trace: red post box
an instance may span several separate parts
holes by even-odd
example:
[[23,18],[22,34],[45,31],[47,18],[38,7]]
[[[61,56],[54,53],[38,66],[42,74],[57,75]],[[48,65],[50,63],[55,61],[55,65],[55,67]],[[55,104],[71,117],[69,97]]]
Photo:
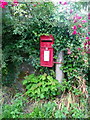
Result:
[[46,36],[47,35],[43,35],[41,36],[40,37],[40,65],[43,66],[48,67],[52,67],[54,63],[53,60],[53,49],[52,45],[54,44],[54,37],[52,35]]

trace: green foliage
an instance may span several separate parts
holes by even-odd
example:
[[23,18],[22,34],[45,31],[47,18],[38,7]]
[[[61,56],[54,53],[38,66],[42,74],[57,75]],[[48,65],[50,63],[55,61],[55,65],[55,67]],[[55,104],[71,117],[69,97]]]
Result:
[[[21,3],[17,6],[13,6],[9,4],[8,5],[6,9],[7,10],[3,9],[2,24],[2,31],[3,35],[2,48],[3,52],[2,73],[3,74],[2,81],[3,85],[11,85],[17,77],[17,76],[19,72],[19,66],[24,62],[26,62],[33,65],[37,74],[41,74],[40,76],[36,76],[33,74],[29,76],[27,76],[23,82],[23,85],[27,86],[26,87],[26,95],[27,95],[33,99],[47,99],[52,98],[55,96],[60,95],[60,91],[64,92],[65,91],[69,91],[73,93],[75,95],[81,95],[81,91],[78,89],[81,85],[82,87],[82,81],[84,77],[87,81],[88,67],[88,56],[84,51],[84,42],[86,42],[87,30],[86,31],[87,25],[87,23],[82,24],[81,20],[86,20],[87,14],[82,12],[82,9],[86,12],[86,8],[82,8],[82,6],[83,2],[82,3],[76,2],[70,2],[66,5],[58,4],[60,5],[55,5],[51,2],[45,2],[37,3],[31,2],[33,3]],[[76,104],[71,104],[70,109],[69,111],[66,106],[62,105],[62,109],[58,109],[55,104],[50,102],[44,105],[39,106],[35,108],[33,112],[30,115],[29,113],[25,114],[23,112],[23,104],[24,106],[22,99],[24,98],[18,96],[17,98],[8,105],[7,104],[3,105],[3,118],[19,118],[17,117],[23,118],[27,117],[27,118],[31,117],[33,118],[35,117],[40,118],[40,117],[44,118],[48,117],[49,118],[53,117],[54,118],[82,118],[84,117],[84,113],[83,109],[86,104],[84,104],[84,100],[80,99],[83,101],[81,105],[84,105],[82,109]],[[39,41],[40,35],[44,35],[48,35],[52,34],[53,35],[55,39],[53,47],[54,47],[54,58],[56,61],[59,51],[64,51],[64,61],[62,65],[63,65],[61,69],[63,70],[66,79],[60,84],[51,76],[54,76],[54,66],[53,68],[43,67],[40,66],[40,45],[39,47],[40,42]],[[73,19],[77,13],[80,16],[82,16],[82,19],[78,20],[79,21],[75,23],[74,24]],[[77,33],[81,33],[80,34],[72,35],[73,30],[72,28],[75,24],[77,27]],[[71,50],[71,54],[66,53],[68,52],[67,48]],[[70,9],[74,9],[72,13],[70,13]],[[78,27],[81,23],[82,27],[78,29]],[[79,51],[78,48],[82,48]],[[43,73],[47,73],[48,74],[43,74]],[[82,79],[80,78],[82,75]],[[67,10],[65,9],[68,8]]]
[[[85,118],[89,117],[87,116],[87,112],[89,114],[87,110],[84,109],[88,107],[85,106],[87,106],[87,102],[85,98],[80,98],[80,103],[72,103],[74,102],[70,103],[69,109],[67,106],[65,103],[66,103],[63,98],[63,102],[60,102],[60,99],[57,104],[56,100],[47,102],[45,103],[38,102],[38,103],[34,108],[32,112],[30,114],[29,112],[27,113],[24,111],[26,107],[25,108],[27,101],[26,97],[19,93],[15,95],[10,104],[4,104],[2,108],[3,112],[2,113],[2,118],[7,118],[5,119],[12,118]],[[83,105],[78,105],[81,104]]]
[[[88,66],[88,62],[84,62],[88,60],[88,57],[86,53],[83,54],[84,50],[83,47],[84,47],[83,43],[86,41],[85,37],[87,36],[87,32],[86,27],[87,27],[87,23],[82,24],[81,20],[86,20],[86,13],[82,13],[82,9],[86,9],[82,7],[82,3],[74,2],[70,2],[66,5],[62,5],[62,4],[55,5],[51,2],[49,2],[33,3],[33,2],[29,4],[25,3],[21,4],[21,3],[17,6],[12,7],[10,4],[7,7],[6,11],[4,11],[3,18],[3,22],[2,26],[3,30],[3,59],[3,64],[4,64],[2,73],[3,73],[4,78],[3,79],[3,83],[7,82],[8,85],[10,80],[14,81],[17,76],[16,74],[19,70],[18,69],[19,65],[25,62],[32,64],[35,69],[35,72],[39,74],[47,73],[48,75],[51,73],[50,69],[54,70],[54,66],[53,68],[43,67],[40,66],[40,45],[39,47],[40,41],[39,43],[40,35],[44,35],[42,34],[48,35],[52,34],[53,35],[55,39],[53,47],[54,47],[54,58],[56,61],[59,51],[64,51],[64,61],[62,69],[64,73],[66,78],[69,82],[71,86],[77,86],[79,80],[78,78],[79,76],[83,76],[87,81]],[[73,30],[72,28],[74,25],[77,26],[77,33],[76,35],[72,35]],[[80,19],[76,22],[75,23],[73,18],[74,18],[76,14],[82,17],[82,19]],[[71,50],[71,54],[67,54],[67,48]],[[70,13],[70,9],[74,9],[72,13]],[[82,25],[82,27],[78,29],[78,25]],[[10,69],[13,64],[13,66],[14,70]],[[77,48],[81,48],[81,50],[77,50]],[[13,76],[15,77],[11,79],[12,76],[13,77]]]
[[78,89],[74,88],[75,89],[71,92],[74,93],[76,95],[81,95],[82,93],[83,92]]
[[[65,79],[63,79],[62,83],[60,83],[59,87],[60,85],[60,91],[62,91],[64,93],[70,92],[77,96],[80,95],[82,96],[83,94],[81,90],[77,88],[76,89],[73,85],[73,81],[72,83],[69,79],[68,81]],[[78,85],[80,84],[78,83],[77,83]]]
[[56,104],[52,102],[47,102],[49,103],[45,103],[43,106],[42,104],[34,108],[34,110],[30,115],[31,118],[53,118],[54,116],[54,111],[56,107]]
[[64,104],[61,110],[56,110],[55,114],[55,118],[84,118],[85,116],[85,110],[84,112],[81,108],[80,110],[77,106],[79,105],[76,103],[75,104],[71,104],[70,110],[69,111],[65,105]]
[[19,115],[19,119],[22,118],[26,118],[24,119],[29,118],[30,120],[31,116],[30,113],[23,113]]
[[[65,77],[70,84],[72,86],[76,86],[76,88],[79,84],[80,79],[79,79],[81,75],[83,80],[84,77],[87,81],[88,80],[87,77],[88,73],[87,75],[88,72],[88,55],[84,54],[83,56],[82,51],[83,50],[79,51],[78,52],[77,48],[73,48],[72,52],[73,51],[74,52],[70,55],[66,56],[67,53],[65,52],[64,60],[63,65],[60,69],[64,72],[65,76]],[[86,60],[87,62],[85,62]]]
[[17,93],[14,97],[14,100],[13,98],[10,104],[3,104],[2,109],[3,113],[2,111],[2,117],[5,118],[19,118],[20,115],[23,114],[23,110],[25,106],[26,101],[27,101],[25,97],[24,96],[23,97],[21,93]]
[[56,80],[52,78],[54,77],[50,76],[46,75],[48,74],[39,75],[41,76],[35,76],[34,74],[30,74],[32,75],[26,76],[26,77],[24,81],[23,80],[23,85],[27,86],[26,87],[26,95],[27,95],[33,99],[39,99],[37,98],[41,99],[45,98],[43,99],[49,99],[51,96],[51,98],[60,94],[60,89],[59,91],[60,83]]
[[72,91],[73,88],[72,87],[71,82],[66,80],[67,79],[63,79],[62,83],[60,85],[60,90],[63,92],[68,91]]
[[[45,70],[48,74],[49,73],[49,69],[44,67],[40,67],[40,62],[39,55],[40,57],[39,50],[39,41],[40,35],[45,34],[49,34],[45,31],[49,31],[47,29],[51,28],[50,25],[52,25],[51,19],[51,15],[53,14],[52,8],[53,10],[53,4],[51,3],[43,3],[39,5],[40,4],[34,3],[38,5],[36,7],[32,6],[35,4],[33,3],[29,3],[31,4],[23,3],[25,4],[20,4],[17,6],[12,7],[9,3],[7,7],[5,12],[5,10],[3,11],[2,22],[3,42],[2,40],[3,49],[2,54],[3,52],[3,68],[2,73],[4,77],[3,76],[3,81],[2,81],[4,85],[8,85],[12,84],[15,79],[16,77],[17,79],[17,75],[19,72],[19,66],[24,62],[26,62],[33,65],[36,71],[40,70],[43,73]],[[9,68],[13,66],[13,68],[11,69]],[[9,27],[9,31],[8,29]],[[14,71],[13,69],[14,67]],[[10,84],[9,82],[10,80]],[[43,12],[40,12],[41,11]],[[5,72],[6,71],[8,72]]]
[[74,104],[71,104],[70,110],[68,109],[67,108],[63,103],[62,105],[62,109],[58,109],[58,105],[54,102],[50,102],[50,100],[48,103],[42,104],[39,105],[34,108],[33,112],[32,112],[29,114],[30,118],[84,118],[85,116],[85,111],[81,109],[78,108],[78,103]]
[[76,103],[72,104],[71,103],[70,113],[73,119],[74,118],[84,118],[85,116],[85,111],[81,109],[78,108],[78,104]]
[[55,118],[66,118],[67,116],[68,113],[69,115],[69,112],[67,108],[68,107],[63,106],[61,110],[56,110],[55,114]]

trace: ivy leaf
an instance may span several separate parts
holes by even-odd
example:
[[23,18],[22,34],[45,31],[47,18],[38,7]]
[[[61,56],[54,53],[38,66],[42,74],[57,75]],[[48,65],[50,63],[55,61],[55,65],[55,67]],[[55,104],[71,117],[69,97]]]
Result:
[[45,97],[44,96],[42,93],[40,96],[41,99]]

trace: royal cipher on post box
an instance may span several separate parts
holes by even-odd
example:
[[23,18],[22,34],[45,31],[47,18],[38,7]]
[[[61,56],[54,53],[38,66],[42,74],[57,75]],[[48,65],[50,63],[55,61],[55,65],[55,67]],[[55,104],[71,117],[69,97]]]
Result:
[[54,63],[53,62],[53,51],[54,37],[52,35],[46,36],[48,35],[43,35],[41,36],[40,37],[40,65],[43,66],[48,67],[52,67]]

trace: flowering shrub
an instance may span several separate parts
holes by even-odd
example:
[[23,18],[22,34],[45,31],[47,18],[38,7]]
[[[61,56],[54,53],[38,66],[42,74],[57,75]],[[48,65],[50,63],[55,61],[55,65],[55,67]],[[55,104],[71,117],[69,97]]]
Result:
[[0,6],[1,8],[5,8],[5,7],[8,3],[3,0],[0,0]]
[[[3,0],[0,0],[0,6],[1,8],[5,8],[6,4],[7,5],[9,4]],[[12,6],[17,6],[18,4],[18,0],[13,0],[14,5]]]

